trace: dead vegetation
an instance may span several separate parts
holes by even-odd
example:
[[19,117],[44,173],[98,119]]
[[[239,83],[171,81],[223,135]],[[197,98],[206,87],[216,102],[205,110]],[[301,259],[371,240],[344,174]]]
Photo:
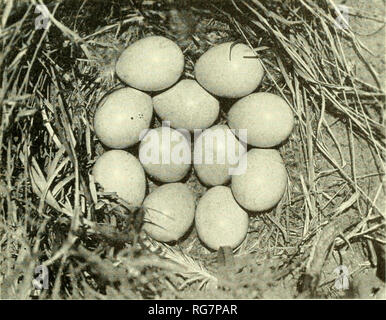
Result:
[[[43,5],[42,0],[27,2],[3,1],[1,5],[0,102],[1,107],[0,154],[0,298],[47,299],[248,298],[342,297],[367,296],[354,287],[343,293],[334,289],[334,269],[339,265],[348,265],[350,272],[350,284],[362,272],[374,272],[385,244],[384,171],[385,133],[383,123],[385,93],[374,69],[365,58],[361,60],[373,77],[375,85],[362,81],[345,55],[344,46],[350,46],[360,59],[367,49],[347,25],[337,24],[343,18],[332,1],[297,0],[293,1],[193,1],[191,10],[160,1],[112,1],[109,7],[101,1],[51,1],[46,3],[51,13],[46,21],[47,28],[35,29],[36,5]],[[263,62],[267,74],[259,91],[271,91],[283,96],[293,108],[296,118],[296,127],[289,141],[279,149],[289,171],[289,187],[285,197],[273,211],[252,216],[248,237],[235,256],[237,274],[224,278],[218,275],[215,254],[206,250],[198,241],[193,231],[184,241],[173,246],[157,244],[147,239],[141,231],[141,211],[125,214],[116,209],[120,200],[113,195],[102,193],[94,183],[89,170],[103,148],[95,137],[92,126],[93,111],[103,95],[120,84],[114,75],[114,62],[120,51],[132,41],[150,34],[164,35],[177,41],[183,49],[186,57],[185,78],[192,78],[193,65],[197,58],[214,43],[241,40],[252,47]],[[38,291],[33,289],[34,269],[43,263],[49,271],[49,289]],[[192,174],[187,182],[199,197],[205,189]],[[374,280],[373,295],[382,286]]]

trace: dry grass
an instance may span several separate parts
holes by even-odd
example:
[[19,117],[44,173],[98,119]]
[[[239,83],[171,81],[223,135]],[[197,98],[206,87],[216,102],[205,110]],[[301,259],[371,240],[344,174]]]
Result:
[[[325,275],[341,263],[350,265],[354,276],[357,269],[370,268],[376,261],[372,242],[385,244],[384,171],[385,133],[383,123],[385,95],[376,73],[366,59],[362,59],[374,78],[376,87],[361,80],[345,57],[344,46],[350,45],[361,58],[365,48],[351,30],[336,27],[337,12],[332,1],[295,0],[291,1],[193,1],[193,10],[168,11],[168,5],[159,1],[112,1],[111,8],[100,1],[51,1],[50,28],[35,30],[35,6],[43,1],[26,2],[2,1],[0,68],[1,72],[0,189],[0,298],[30,299],[34,293],[38,298],[82,299],[213,298],[290,298],[298,296],[297,287],[302,274],[311,277],[310,284],[303,285],[307,294],[322,297],[337,297],[332,288],[331,276]],[[274,92],[284,97],[293,108],[298,123],[289,141],[279,149],[289,171],[289,187],[285,197],[275,210],[252,217],[248,238],[235,256],[239,273],[226,279],[218,277],[214,255],[201,245],[193,232],[183,241],[174,246],[161,245],[150,241],[141,232],[141,212],[123,214],[118,209],[116,196],[98,192],[89,171],[94,161],[104,151],[93,132],[92,119],[97,103],[106,92],[120,84],[114,75],[114,62],[120,51],[135,40],[149,34],[162,34],[179,42],[186,56],[185,77],[190,78],[196,58],[215,43],[240,39],[251,46],[264,63],[266,76],[260,90]],[[45,264],[50,272],[49,289],[35,293],[31,285],[35,266]],[[188,183],[199,197],[205,189],[192,175]],[[352,258],[344,258],[350,250]],[[339,254],[341,261],[333,260]]]

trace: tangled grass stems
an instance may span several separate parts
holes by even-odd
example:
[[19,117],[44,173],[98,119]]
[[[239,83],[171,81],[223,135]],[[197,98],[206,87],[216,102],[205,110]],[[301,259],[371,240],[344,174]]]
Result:
[[[42,293],[38,298],[142,298],[167,296],[180,297],[197,289],[212,292],[215,297],[222,294],[220,289],[213,293],[217,279],[210,270],[213,266],[204,266],[196,256],[214,258],[197,242],[189,242],[179,250],[167,245],[148,256],[126,237],[118,243],[106,242],[110,235],[123,235],[132,222],[113,211],[115,201],[95,188],[89,169],[102,150],[95,137],[91,123],[95,106],[105,93],[119,85],[114,78],[114,58],[126,44],[146,34],[156,33],[178,38],[168,24],[168,9],[117,2],[108,13],[87,0],[72,8],[65,2],[57,2],[51,9],[49,28],[41,30],[34,29],[35,6],[44,2],[35,0],[27,4],[18,4],[8,1],[2,3],[2,15],[0,67],[1,72],[0,189],[0,277],[1,297],[29,298],[34,267],[42,263],[50,266],[53,276],[50,280],[52,289]],[[243,39],[263,62],[267,75],[261,89],[282,94],[292,107],[297,119],[297,128],[287,145],[281,147],[289,172],[289,187],[281,205],[264,218],[253,217],[250,231],[243,252],[250,257],[241,269],[246,270],[263,257],[272,255],[286,266],[285,274],[299,274],[303,267],[314,273],[320,273],[326,250],[317,251],[318,237],[325,229],[323,248],[327,248],[330,240],[336,248],[356,242],[368,245],[368,240],[384,241],[384,209],[380,204],[384,196],[384,167],[385,137],[382,114],[384,110],[385,94],[376,73],[362,53],[367,50],[350,28],[336,28],[335,18],[341,14],[332,1],[299,0],[291,2],[253,0],[249,1],[192,1],[193,12],[199,22],[181,42],[187,59],[186,77],[192,77],[192,66],[198,55],[218,41]],[[345,54],[346,42],[351,45],[374,79],[375,86],[359,78]],[[347,221],[348,230],[334,230],[329,238],[328,226],[348,212],[354,212],[357,218]],[[364,173],[360,167],[359,150],[364,144],[376,165]],[[245,284],[232,290],[233,297],[262,297]],[[337,126],[344,127],[348,138],[346,147]],[[274,290],[260,281],[256,286],[262,290]],[[82,23],[86,21],[98,20],[99,25]],[[366,180],[374,184],[370,191],[366,187]],[[270,282],[270,272],[262,272]]]

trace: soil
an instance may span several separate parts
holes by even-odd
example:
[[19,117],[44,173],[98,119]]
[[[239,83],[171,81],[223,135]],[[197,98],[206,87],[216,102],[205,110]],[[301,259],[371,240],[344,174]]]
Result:
[[[364,0],[339,0],[335,2],[339,5],[346,6],[348,15],[348,23],[350,27],[356,35],[359,40],[368,48],[370,52],[363,51],[364,57],[375,70],[379,76],[381,85],[384,90],[386,87],[385,50],[386,31],[384,18],[385,16],[385,1],[381,0],[374,0],[370,1]],[[345,44],[346,56],[351,62],[356,71],[358,76],[365,81],[374,85],[377,85],[371,74],[363,62],[359,60],[355,52],[349,44]]]

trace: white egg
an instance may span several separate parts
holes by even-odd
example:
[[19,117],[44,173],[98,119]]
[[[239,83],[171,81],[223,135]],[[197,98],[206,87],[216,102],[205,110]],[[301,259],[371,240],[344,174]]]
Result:
[[144,171],[139,161],[134,156],[127,152],[122,150],[111,150],[106,152],[100,157],[98,158],[93,167],[92,173],[95,181],[103,187],[104,192],[114,192],[129,204],[137,207],[141,205],[145,196],[146,188],[146,179]]
[[205,90],[195,81],[186,79],[179,82],[174,86],[166,91],[158,95],[153,98],[154,110],[162,120],[170,122],[170,126],[177,128],[183,128],[188,130],[201,129],[207,128],[214,123],[219,114],[219,101],[211,95]]
[[158,36],[149,36],[135,42],[123,51],[116,64],[116,72],[119,78],[128,85],[140,90],[149,91],[157,91],[165,89],[173,85],[180,77],[184,68],[184,56],[179,46],[172,41],[164,37]]
[[198,177],[205,184],[211,186],[226,184],[231,179],[232,170],[237,168],[240,157],[246,152],[246,148],[240,143],[230,129],[225,125],[216,125],[203,131],[201,135],[199,135],[194,144],[194,167]]
[[240,161],[246,161],[246,170],[243,174],[237,175],[233,175],[231,181],[231,188],[234,196],[238,203],[247,210],[256,211],[265,211],[275,206],[281,199],[286,189],[287,183],[287,172],[282,159],[278,151],[273,149],[252,149],[244,154]]
[[256,89],[262,80],[264,74],[264,70],[259,59],[256,58],[254,53],[247,45],[239,43],[234,45],[231,50],[232,42],[227,42],[222,44],[216,45],[211,48],[200,57],[195,66],[195,76],[198,82],[208,91],[220,97],[233,98],[238,98],[248,95]]
[[139,152],[139,158],[146,172],[155,179],[164,182],[175,182],[183,179],[191,168],[191,151],[190,142],[183,133],[169,127],[160,127],[158,128],[149,130],[140,143]]
[[111,148],[120,149],[126,148],[139,142],[141,132],[149,127],[151,122],[153,111],[152,100],[150,96],[138,90],[130,88],[121,88],[107,95],[101,102],[95,113],[94,120],[94,129],[97,136],[103,144]]
[[274,94],[260,92],[262,93],[254,93],[237,101],[231,108],[228,114],[228,125],[233,129],[247,129],[247,134],[248,144],[261,148],[272,147],[280,144],[287,139],[292,131],[294,124],[294,117],[291,109],[284,99]]
[[166,242],[176,241],[182,237],[189,229],[193,223],[195,210],[195,199],[194,195],[185,184],[179,183],[171,183],[160,186],[147,196],[143,205],[145,210],[143,230],[150,236],[157,241]]
[[199,237],[206,246],[214,250],[218,250],[219,248],[228,246],[232,248],[238,247],[245,239],[248,231],[249,219],[248,215],[239,205],[235,200],[233,196],[230,188],[223,186],[217,186],[208,190],[200,199],[196,209],[195,222],[195,226]]

